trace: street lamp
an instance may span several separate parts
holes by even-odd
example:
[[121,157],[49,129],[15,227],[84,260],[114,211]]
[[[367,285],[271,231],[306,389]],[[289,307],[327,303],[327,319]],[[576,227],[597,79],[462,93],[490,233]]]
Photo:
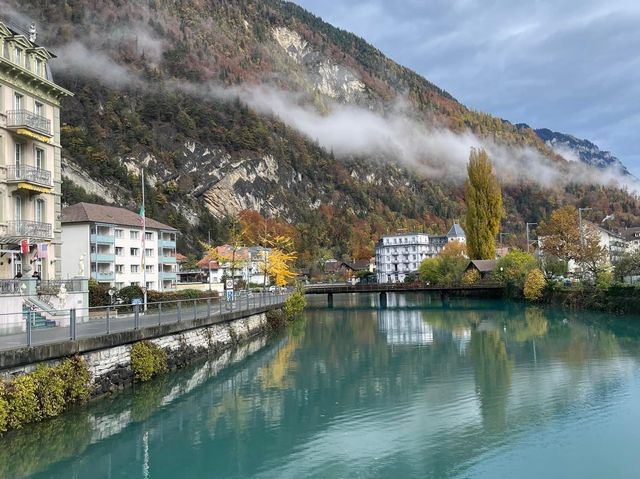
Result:
[[530,226],[538,225],[538,223],[533,222],[530,222],[526,223],[526,231],[527,249],[527,253],[529,253],[530,249],[530,235],[529,237],[530,231]]
[[211,283],[212,285],[211,276],[211,264],[215,262],[214,260],[209,260],[208,265],[208,276],[209,290],[210,294],[212,292],[212,288]]
[[582,222],[582,212],[585,211],[592,210],[592,208],[588,207],[584,207],[586,208],[578,208],[579,214],[579,222],[580,242],[582,247],[584,244],[584,238]]

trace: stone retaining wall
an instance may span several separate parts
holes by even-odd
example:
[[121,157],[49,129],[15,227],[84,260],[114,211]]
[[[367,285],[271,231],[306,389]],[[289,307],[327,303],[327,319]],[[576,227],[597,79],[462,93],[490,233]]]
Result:
[[[267,326],[266,312],[260,312],[244,318],[240,318],[223,323],[213,324],[150,338],[147,339],[166,351],[169,369],[182,367],[200,357],[230,349],[264,331]],[[80,353],[79,354],[86,362],[93,379],[93,395],[97,396],[123,389],[133,383],[133,373],[131,369],[131,349],[133,342]],[[10,377],[16,374],[32,371],[41,362],[28,364],[0,371],[0,376]],[[63,358],[43,362],[53,366],[60,362]]]

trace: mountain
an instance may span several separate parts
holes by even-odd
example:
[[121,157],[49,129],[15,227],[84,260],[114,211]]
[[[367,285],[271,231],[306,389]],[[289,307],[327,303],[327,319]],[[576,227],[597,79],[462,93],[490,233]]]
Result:
[[213,243],[227,240],[236,222],[255,236],[263,226],[292,235],[301,253],[300,264],[314,266],[324,257],[361,258],[372,254],[374,243],[382,233],[401,228],[443,233],[464,214],[463,181],[470,146],[488,149],[504,187],[505,232],[522,233],[526,222],[538,221],[562,203],[588,204],[596,214],[614,212],[619,225],[639,223],[640,205],[635,197],[615,186],[599,184],[594,170],[571,163],[553,151],[534,131],[467,108],[441,88],[395,62],[357,36],[334,27],[292,3],[275,0],[150,0],[93,2],[89,0],[4,0],[1,13],[24,25],[35,20],[40,32],[37,40],[58,55],[51,65],[56,81],[76,94],[62,106],[63,200],[112,203],[135,209],[141,195],[139,170],[145,168],[147,183],[147,215],[180,229],[179,250],[198,254],[209,235]]
[[583,162],[588,165],[601,169],[618,171],[623,175],[631,175],[627,169],[618,158],[608,151],[602,151],[598,146],[586,139],[579,139],[572,135],[552,131],[548,129],[536,129],[535,131],[541,140],[555,152],[569,160],[578,160]]

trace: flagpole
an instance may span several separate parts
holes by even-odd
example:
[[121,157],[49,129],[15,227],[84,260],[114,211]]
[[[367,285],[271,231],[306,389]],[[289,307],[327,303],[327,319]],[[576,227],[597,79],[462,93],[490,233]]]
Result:
[[144,169],[141,169],[142,195],[142,257],[143,279],[143,299],[144,305],[143,309],[146,313],[147,309],[147,298],[146,265],[146,249],[145,251],[146,243],[146,222],[145,215],[146,217],[145,206],[145,190],[144,173]]

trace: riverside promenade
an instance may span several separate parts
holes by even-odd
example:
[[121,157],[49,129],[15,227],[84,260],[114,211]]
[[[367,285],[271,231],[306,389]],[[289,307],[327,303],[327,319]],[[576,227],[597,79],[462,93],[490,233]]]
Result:
[[[143,305],[116,305],[108,307],[52,311],[47,314],[47,318],[58,318],[59,324],[47,327],[34,327],[35,320],[33,315],[26,313],[23,324],[14,326],[13,330],[0,335],[0,370],[22,364],[52,359],[176,333],[215,324],[228,322],[258,314],[281,307],[287,297],[287,293],[246,293],[237,296],[233,301],[217,298],[172,301],[148,304],[146,312]],[[19,326],[22,330],[16,331]]]

